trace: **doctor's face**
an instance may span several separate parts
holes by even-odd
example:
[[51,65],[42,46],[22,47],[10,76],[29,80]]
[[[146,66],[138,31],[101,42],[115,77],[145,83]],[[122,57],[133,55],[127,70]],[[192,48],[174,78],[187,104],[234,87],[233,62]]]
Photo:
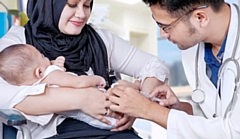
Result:
[[91,11],[91,7],[90,5],[92,0],[68,0],[61,14],[58,26],[59,26],[59,30],[63,33],[69,35],[77,35],[81,33],[83,27],[84,27],[88,20],[90,16]]
[[154,4],[156,5],[151,5],[151,9],[153,18],[156,22],[160,28],[160,34],[162,38],[166,38],[173,43],[177,45],[179,49],[184,50],[189,48],[195,45],[201,41],[201,37],[199,36],[202,36],[195,27],[191,24],[190,19],[185,16],[184,15],[178,18],[174,18],[170,16],[168,12],[160,7],[159,4]]

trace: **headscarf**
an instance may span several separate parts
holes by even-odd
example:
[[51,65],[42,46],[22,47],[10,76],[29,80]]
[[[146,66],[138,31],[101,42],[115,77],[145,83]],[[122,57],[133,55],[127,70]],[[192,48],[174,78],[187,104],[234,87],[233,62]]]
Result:
[[[108,68],[108,64],[107,51],[104,43],[100,37],[94,29],[90,25],[86,24],[79,35],[68,35],[61,33],[58,27],[59,20],[63,9],[68,1],[66,0],[28,0],[27,8],[27,12],[29,19],[28,23],[25,26],[26,43],[31,44],[34,46],[42,53],[51,60],[55,59],[59,56],[64,56],[66,60],[65,67],[68,71],[73,72],[79,75],[86,74],[90,67],[92,68],[95,75],[99,75],[105,78],[106,81],[109,81]],[[92,10],[93,1],[91,3],[91,8]]]

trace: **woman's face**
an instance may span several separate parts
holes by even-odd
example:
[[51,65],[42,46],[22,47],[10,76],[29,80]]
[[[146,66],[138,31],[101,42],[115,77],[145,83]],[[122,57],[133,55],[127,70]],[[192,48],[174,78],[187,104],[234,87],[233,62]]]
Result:
[[90,4],[92,0],[68,0],[61,14],[58,26],[60,31],[65,34],[70,35],[77,35],[81,33],[83,27],[84,27],[88,20],[91,12],[91,9]]

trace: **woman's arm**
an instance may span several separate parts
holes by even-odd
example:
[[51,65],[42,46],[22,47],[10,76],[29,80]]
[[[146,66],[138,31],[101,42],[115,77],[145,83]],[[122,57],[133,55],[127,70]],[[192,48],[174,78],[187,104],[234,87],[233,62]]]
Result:
[[12,26],[5,35],[1,38],[0,39],[0,51],[1,51],[5,48],[11,45],[15,44],[19,44],[23,43],[24,44],[26,43],[25,38],[25,31],[24,33],[25,28],[21,26]]
[[106,98],[105,93],[102,92],[95,88],[78,89],[64,88],[48,88],[48,86],[43,94],[28,96],[22,101],[13,107],[20,111],[26,114],[31,115],[38,115],[54,113],[65,111],[74,110],[79,110],[101,121],[106,123],[107,120],[105,119],[103,115],[104,115],[106,111],[106,107],[110,106],[106,100]]
[[150,93],[154,88],[158,86],[163,85],[163,82],[158,80],[157,78],[153,77],[147,77],[143,82],[141,87],[141,91],[145,92],[146,93]]
[[111,37],[112,38],[108,37],[111,41],[107,42],[111,44],[107,45],[106,44],[108,50],[110,62],[111,68],[116,71],[133,77],[138,79],[141,80],[141,91],[143,91],[149,94],[151,90],[157,86],[161,85],[167,80],[169,72],[168,69],[165,64],[162,60],[153,55],[143,51],[135,47],[130,45],[129,42],[122,39],[114,35],[110,35]]
[[133,46],[127,41],[117,36],[112,34],[108,31],[99,29],[95,26],[91,24],[91,25],[98,33],[104,42],[107,49],[108,55],[109,65],[110,69],[111,69],[117,72],[128,75],[141,80],[142,81],[143,81],[148,77],[155,77],[159,80],[163,82],[165,82],[168,77],[169,72],[168,69],[163,61],[157,57],[153,55],[143,51]]

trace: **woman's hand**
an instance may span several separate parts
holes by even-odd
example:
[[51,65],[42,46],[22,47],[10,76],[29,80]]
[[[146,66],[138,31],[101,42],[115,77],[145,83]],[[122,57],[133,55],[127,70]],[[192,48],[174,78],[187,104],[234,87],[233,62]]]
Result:
[[149,97],[151,98],[154,97],[160,98],[163,101],[160,103],[159,104],[163,106],[167,106],[169,108],[180,109],[180,106],[181,104],[178,98],[177,97],[168,85],[165,84],[157,87],[151,92]]
[[114,126],[116,127],[113,129],[110,130],[112,131],[122,131],[127,129],[131,129],[134,122],[136,118],[125,115],[123,115],[121,119],[117,122],[116,122]]
[[96,88],[88,88],[86,92],[85,92],[86,94],[84,99],[82,99],[81,107],[81,111],[101,121],[102,122],[110,125],[112,123],[105,118],[104,117],[106,113],[107,112],[110,105],[110,102],[108,100],[108,95],[102,91]]

